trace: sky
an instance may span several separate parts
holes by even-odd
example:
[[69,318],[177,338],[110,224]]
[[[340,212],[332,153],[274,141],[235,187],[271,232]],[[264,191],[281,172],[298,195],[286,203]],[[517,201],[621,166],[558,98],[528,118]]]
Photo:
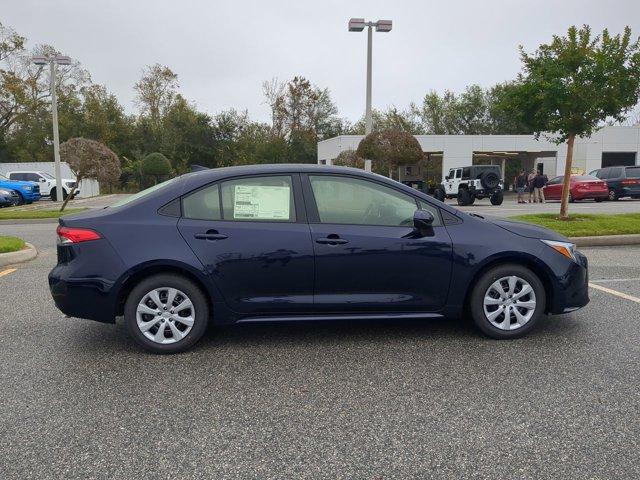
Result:
[[615,34],[629,24],[635,36],[640,35],[640,0],[527,0],[423,1],[296,0],[231,1],[209,0],[0,0],[0,21],[27,38],[29,47],[46,42],[82,63],[94,80],[116,94],[129,113],[135,112],[133,84],[140,78],[143,68],[156,62],[170,67],[178,76],[181,94],[211,115],[228,108],[247,109],[253,119],[268,121],[270,115],[262,93],[262,82],[275,78],[284,81],[300,74],[320,87],[329,89],[341,116],[356,122],[363,114],[365,106],[366,32],[353,33],[346,30],[349,17],[363,17],[367,20],[391,19],[394,27],[390,33],[373,33],[373,107],[383,109],[390,106],[406,109],[411,102],[419,102],[429,90],[461,92],[470,83],[485,87],[514,78],[520,70],[518,44],[530,51],[573,25],[589,24],[595,32],[607,28]]

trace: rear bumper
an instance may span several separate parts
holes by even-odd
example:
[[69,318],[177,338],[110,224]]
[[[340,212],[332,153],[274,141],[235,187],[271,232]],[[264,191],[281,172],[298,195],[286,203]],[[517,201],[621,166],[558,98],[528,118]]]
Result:
[[105,323],[115,323],[114,305],[110,298],[110,293],[113,283],[104,279],[92,278],[67,278],[63,268],[57,266],[50,273],[48,277],[51,295],[58,309],[68,316],[93,320]]
[[575,200],[592,199],[600,198],[604,199],[608,198],[609,193],[607,189],[600,191],[588,191],[590,190],[582,191],[575,191],[572,195]]
[[617,193],[618,197],[627,197],[640,198],[640,185],[638,186],[622,187],[618,189],[616,193]]

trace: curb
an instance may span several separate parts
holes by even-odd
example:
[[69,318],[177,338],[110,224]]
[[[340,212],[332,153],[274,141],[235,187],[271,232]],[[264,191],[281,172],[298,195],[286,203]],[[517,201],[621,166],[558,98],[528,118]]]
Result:
[[0,267],[13,264],[25,262],[32,259],[36,257],[38,253],[36,249],[32,244],[25,242],[26,248],[18,251],[5,253],[0,253]]
[[577,237],[570,237],[568,238],[578,246],[588,247],[591,246],[611,246],[634,245],[640,245],[640,234],[629,234],[627,235],[609,235],[599,236]]
[[37,224],[58,223],[59,218],[43,218],[39,219],[0,219],[0,225],[14,225]]

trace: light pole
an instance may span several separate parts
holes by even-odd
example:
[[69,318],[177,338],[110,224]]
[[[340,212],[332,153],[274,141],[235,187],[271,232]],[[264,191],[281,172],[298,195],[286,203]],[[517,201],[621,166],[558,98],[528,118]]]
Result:
[[54,156],[55,165],[56,193],[56,201],[63,201],[63,194],[60,159],[59,146],[59,135],[58,122],[57,101],[55,84],[56,76],[56,65],[68,65],[72,62],[69,56],[56,55],[51,57],[41,56],[32,57],[32,61],[37,65],[43,65],[50,64],[50,88],[52,108]]
[[372,86],[372,29],[374,26],[377,32],[389,32],[392,28],[392,20],[379,20],[376,22],[367,22],[362,18],[353,18],[349,20],[348,30],[352,32],[359,32],[363,31],[365,27],[368,27],[367,36],[367,69],[366,92],[365,134],[368,135],[372,130],[372,96],[371,92]]

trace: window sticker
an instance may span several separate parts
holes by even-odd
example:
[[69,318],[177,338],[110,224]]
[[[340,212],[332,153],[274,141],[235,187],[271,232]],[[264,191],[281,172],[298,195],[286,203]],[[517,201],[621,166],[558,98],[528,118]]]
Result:
[[290,186],[266,186],[244,185],[236,185],[234,193],[234,209],[233,213],[234,219],[257,219],[288,220],[290,217]]

